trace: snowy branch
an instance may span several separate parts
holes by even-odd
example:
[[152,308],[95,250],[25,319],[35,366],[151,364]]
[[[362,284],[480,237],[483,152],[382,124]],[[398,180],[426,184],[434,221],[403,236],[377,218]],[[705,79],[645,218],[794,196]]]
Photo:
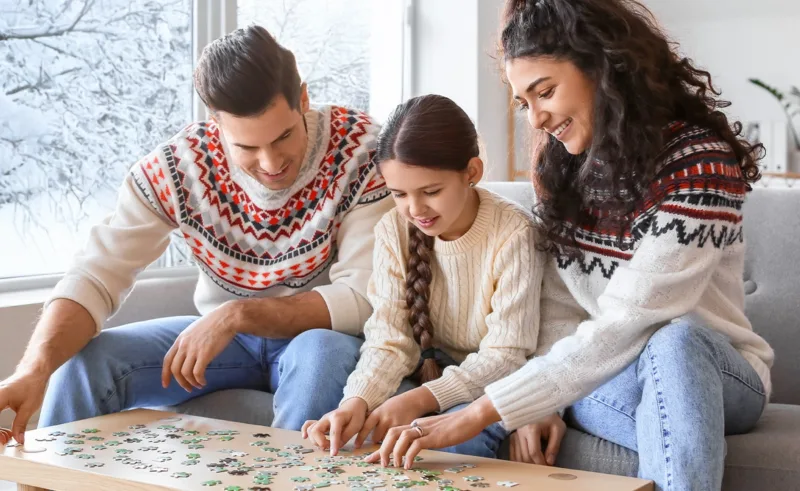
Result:
[[26,40],[51,37],[57,37],[72,32],[97,33],[105,33],[95,28],[83,27],[78,27],[78,23],[82,20],[91,9],[96,0],[85,0],[84,5],[71,23],[58,26],[54,25],[43,27],[16,28],[5,32],[0,32],[0,41],[13,40]]

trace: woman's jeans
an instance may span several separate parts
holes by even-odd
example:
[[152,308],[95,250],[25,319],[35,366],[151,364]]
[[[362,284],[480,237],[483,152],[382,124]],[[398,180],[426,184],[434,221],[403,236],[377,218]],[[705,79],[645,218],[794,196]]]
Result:
[[654,333],[639,358],[622,372],[568,409],[564,417],[570,426],[639,452],[639,477],[655,481],[657,490],[720,490],[722,482],[725,454],[725,435],[746,433],[755,426],[766,404],[764,387],[755,370],[733,347],[723,334],[698,325],[694,322],[682,320],[665,326]]

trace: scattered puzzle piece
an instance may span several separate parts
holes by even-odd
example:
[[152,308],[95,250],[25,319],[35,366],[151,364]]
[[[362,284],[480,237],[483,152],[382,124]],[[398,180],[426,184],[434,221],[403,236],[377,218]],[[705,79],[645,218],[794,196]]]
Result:
[[518,483],[510,481],[501,481],[497,483],[498,486],[505,487],[513,487],[518,486]]

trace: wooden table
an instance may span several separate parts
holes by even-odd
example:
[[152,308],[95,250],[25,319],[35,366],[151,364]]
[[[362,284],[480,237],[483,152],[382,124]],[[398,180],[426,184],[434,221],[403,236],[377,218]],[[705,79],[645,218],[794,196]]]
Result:
[[[360,462],[361,457],[376,447],[343,452],[331,461],[327,453],[315,448],[297,432],[149,410],[134,410],[125,412],[27,432],[25,447],[5,447],[0,455],[0,480],[16,482],[19,490],[93,491],[190,490],[243,491],[251,489],[289,490],[332,482],[327,488],[333,490],[351,489],[354,477],[361,486],[373,485],[375,489],[393,490],[415,480],[420,483],[410,488],[434,491],[441,488],[436,479],[452,480],[451,489],[470,490],[476,489],[633,491],[654,489],[649,481],[600,474],[428,451],[424,451],[411,471]],[[261,484],[256,483],[259,473],[277,473],[269,479],[261,478]],[[512,481],[519,484],[512,488],[498,486],[500,481]],[[222,481],[213,487],[204,487],[206,481]],[[376,486],[381,480],[386,482],[384,487]],[[74,453],[63,451],[72,446]],[[465,478],[482,478],[479,482]]]

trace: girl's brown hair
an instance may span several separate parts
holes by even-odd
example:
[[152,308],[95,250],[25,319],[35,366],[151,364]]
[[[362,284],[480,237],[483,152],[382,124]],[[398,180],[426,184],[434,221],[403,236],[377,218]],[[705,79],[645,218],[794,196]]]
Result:
[[[377,140],[376,160],[379,164],[392,159],[409,165],[442,170],[465,171],[470,160],[479,156],[478,136],[474,125],[467,114],[449,98],[437,95],[426,95],[413,98],[398,106],[388,118]],[[433,338],[434,327],[431,322],[429,305],[434,239],[409,222],[409,254],[406,283],[406,303],[409,310],[409,322],[413,330],[415,339],[420,346],[424,362],[414,377],[422,384],[440,377],[442,372],[434,357]]]

